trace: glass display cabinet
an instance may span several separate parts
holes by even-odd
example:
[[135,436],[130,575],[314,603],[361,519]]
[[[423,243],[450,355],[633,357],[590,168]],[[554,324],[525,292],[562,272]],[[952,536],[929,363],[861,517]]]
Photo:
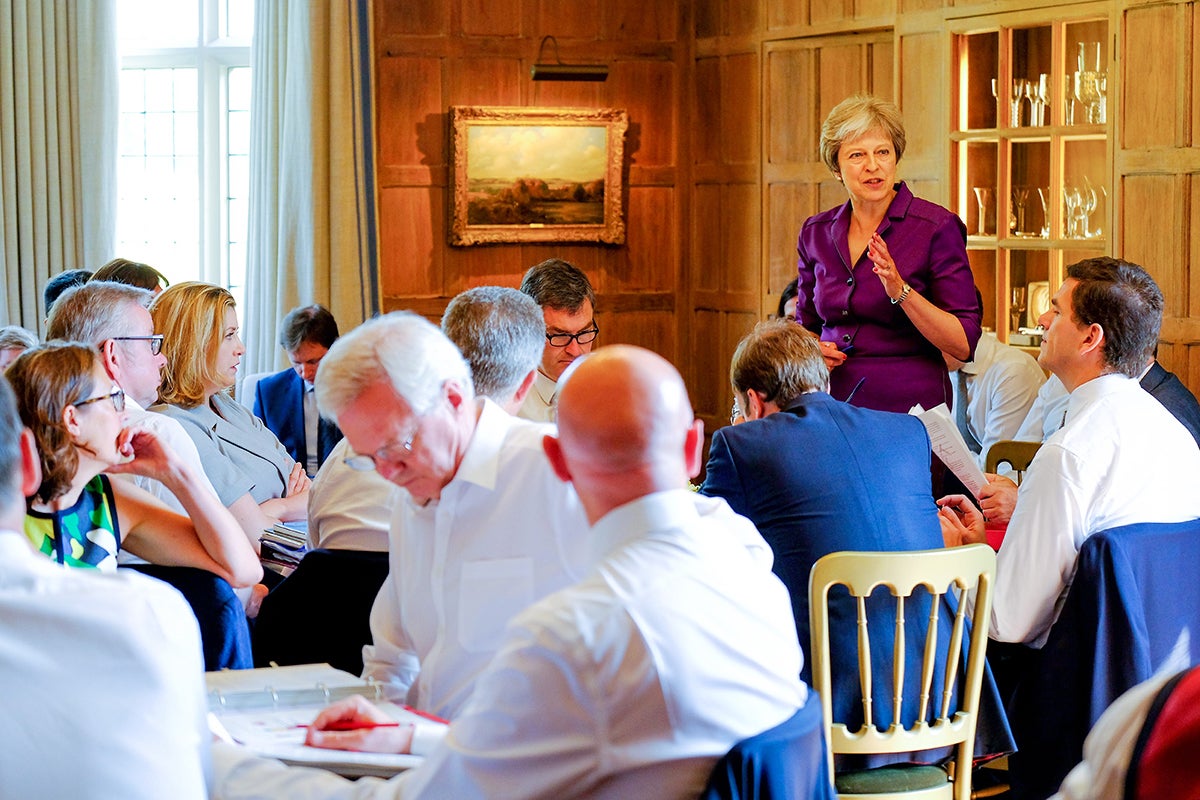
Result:
[[966,19],[954,33],[954,103],[952,113],[952,205],[968,228],[968,253],[984,303],[984,325],[1010,344],[1035,348],[1041,342],[1037,322],[1063,278],[1064,266],[1082,258],[1109,253],[1112,187],[1110,65],[1113,42],[1108,14],[1038,21],[1040,11]]

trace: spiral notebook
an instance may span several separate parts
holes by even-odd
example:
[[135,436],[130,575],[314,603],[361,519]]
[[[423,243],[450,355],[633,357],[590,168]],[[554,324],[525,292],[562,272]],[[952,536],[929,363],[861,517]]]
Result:
[[407,707],[383,701],[381,686],[324,663],[248,670],[228,670],[206,673],[210,721],[214,734],[266,757],[275,758],[289,764],[324,768],[348,777],[372,776],[387,777],[420,764],[422,756],[347,752],[308,747],[304,744],[305,728],[327,704],[350,695],[365,695],[396,720],[427,728],[446,728],[446,722]]

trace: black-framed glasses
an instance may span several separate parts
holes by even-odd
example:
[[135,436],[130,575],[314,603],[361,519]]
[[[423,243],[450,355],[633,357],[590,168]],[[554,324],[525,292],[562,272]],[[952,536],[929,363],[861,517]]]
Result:
[[156,335],[134,336],[115,336],[110,338],[117,341],[148,341],[152,355],[158,355],[161,351],[164,339],[164,334],[154,334]]
[[125,407],[125,393],[120,387],[114,387],[110,393],[86,399],[72,404],[77,408],[107,399],[111,400],[116,411],[119,412],[123,411]]
[[567,347],[573,340],[581,345],[588,344],[595,340],[599,332],[598,326],[594,325],[592,327],[573,334],[567,333],[561,333],[547,334],[546,339],[551,346],[558,347]]
[[378,469],[380,464],[396,463],[412,453],[413,445],[417,435],[417,428],[414,427],[412,434],[399,444],[387,445],[377,450],[372,454],[357,454],[344,457],[343,462],[353,470],[364,472]]

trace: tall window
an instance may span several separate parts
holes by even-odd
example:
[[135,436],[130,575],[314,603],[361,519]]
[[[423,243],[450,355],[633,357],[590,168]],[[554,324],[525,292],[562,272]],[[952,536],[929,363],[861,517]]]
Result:
[[250,0],[119,0],[118,24],[121,58],[117,236],[118,255],[155,266],[173,281],[202,280],[230,287],[240,303],[245,280],[249,169],[251,71],[250,58],[254,3]]

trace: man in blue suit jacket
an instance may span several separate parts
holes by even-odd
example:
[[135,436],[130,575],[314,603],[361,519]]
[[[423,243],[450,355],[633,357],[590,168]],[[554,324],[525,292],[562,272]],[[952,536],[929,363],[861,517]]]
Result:
[[[843,550],[914,550],[942,548],[943,540],[931,488],[931,445],[923,424],[914,416],[854,407],[827,394],[828,372],[816,336],[787,319],[761,323],[737,346],[731,368],[731,382],[747,423],[718,429],[713,435],[702,493],[724,498],[736,512],[751,519],[775,552],[774,570],[789,589],[802,649],[810,647],[808,586],[811,567],[822,555]],[[843,589],[831,594],[833,717],[856,728],[862,721],[854,605]],[[874,680],[874,719],[886,727],[891,720],[892,679],[889,665],[892,660],[894,605],[889,599],[870,611],[872,663],[878,666]],[[915,718],[919,692],[922,627],[928,616],[928,597],[905,607],[911,645],[907,650],[903,715]],[[981,719],[980,755],[1013,749],[1006,722],[995,694],[988,703],[992,724]],[[810,680],[806,658],[804,680]]]
[[253,411],[276,436],[294,460],[304,465],[309,476],[314,475],[334,447],[343,437],[336,425],[318,415],[313,388],[319,363],[339,335],[337,324],[331,313],[321,305],[311,305],[294,309],[286,315],[281,325],[279,341],[292,363],[292,367],[262,379],[256,385]]

